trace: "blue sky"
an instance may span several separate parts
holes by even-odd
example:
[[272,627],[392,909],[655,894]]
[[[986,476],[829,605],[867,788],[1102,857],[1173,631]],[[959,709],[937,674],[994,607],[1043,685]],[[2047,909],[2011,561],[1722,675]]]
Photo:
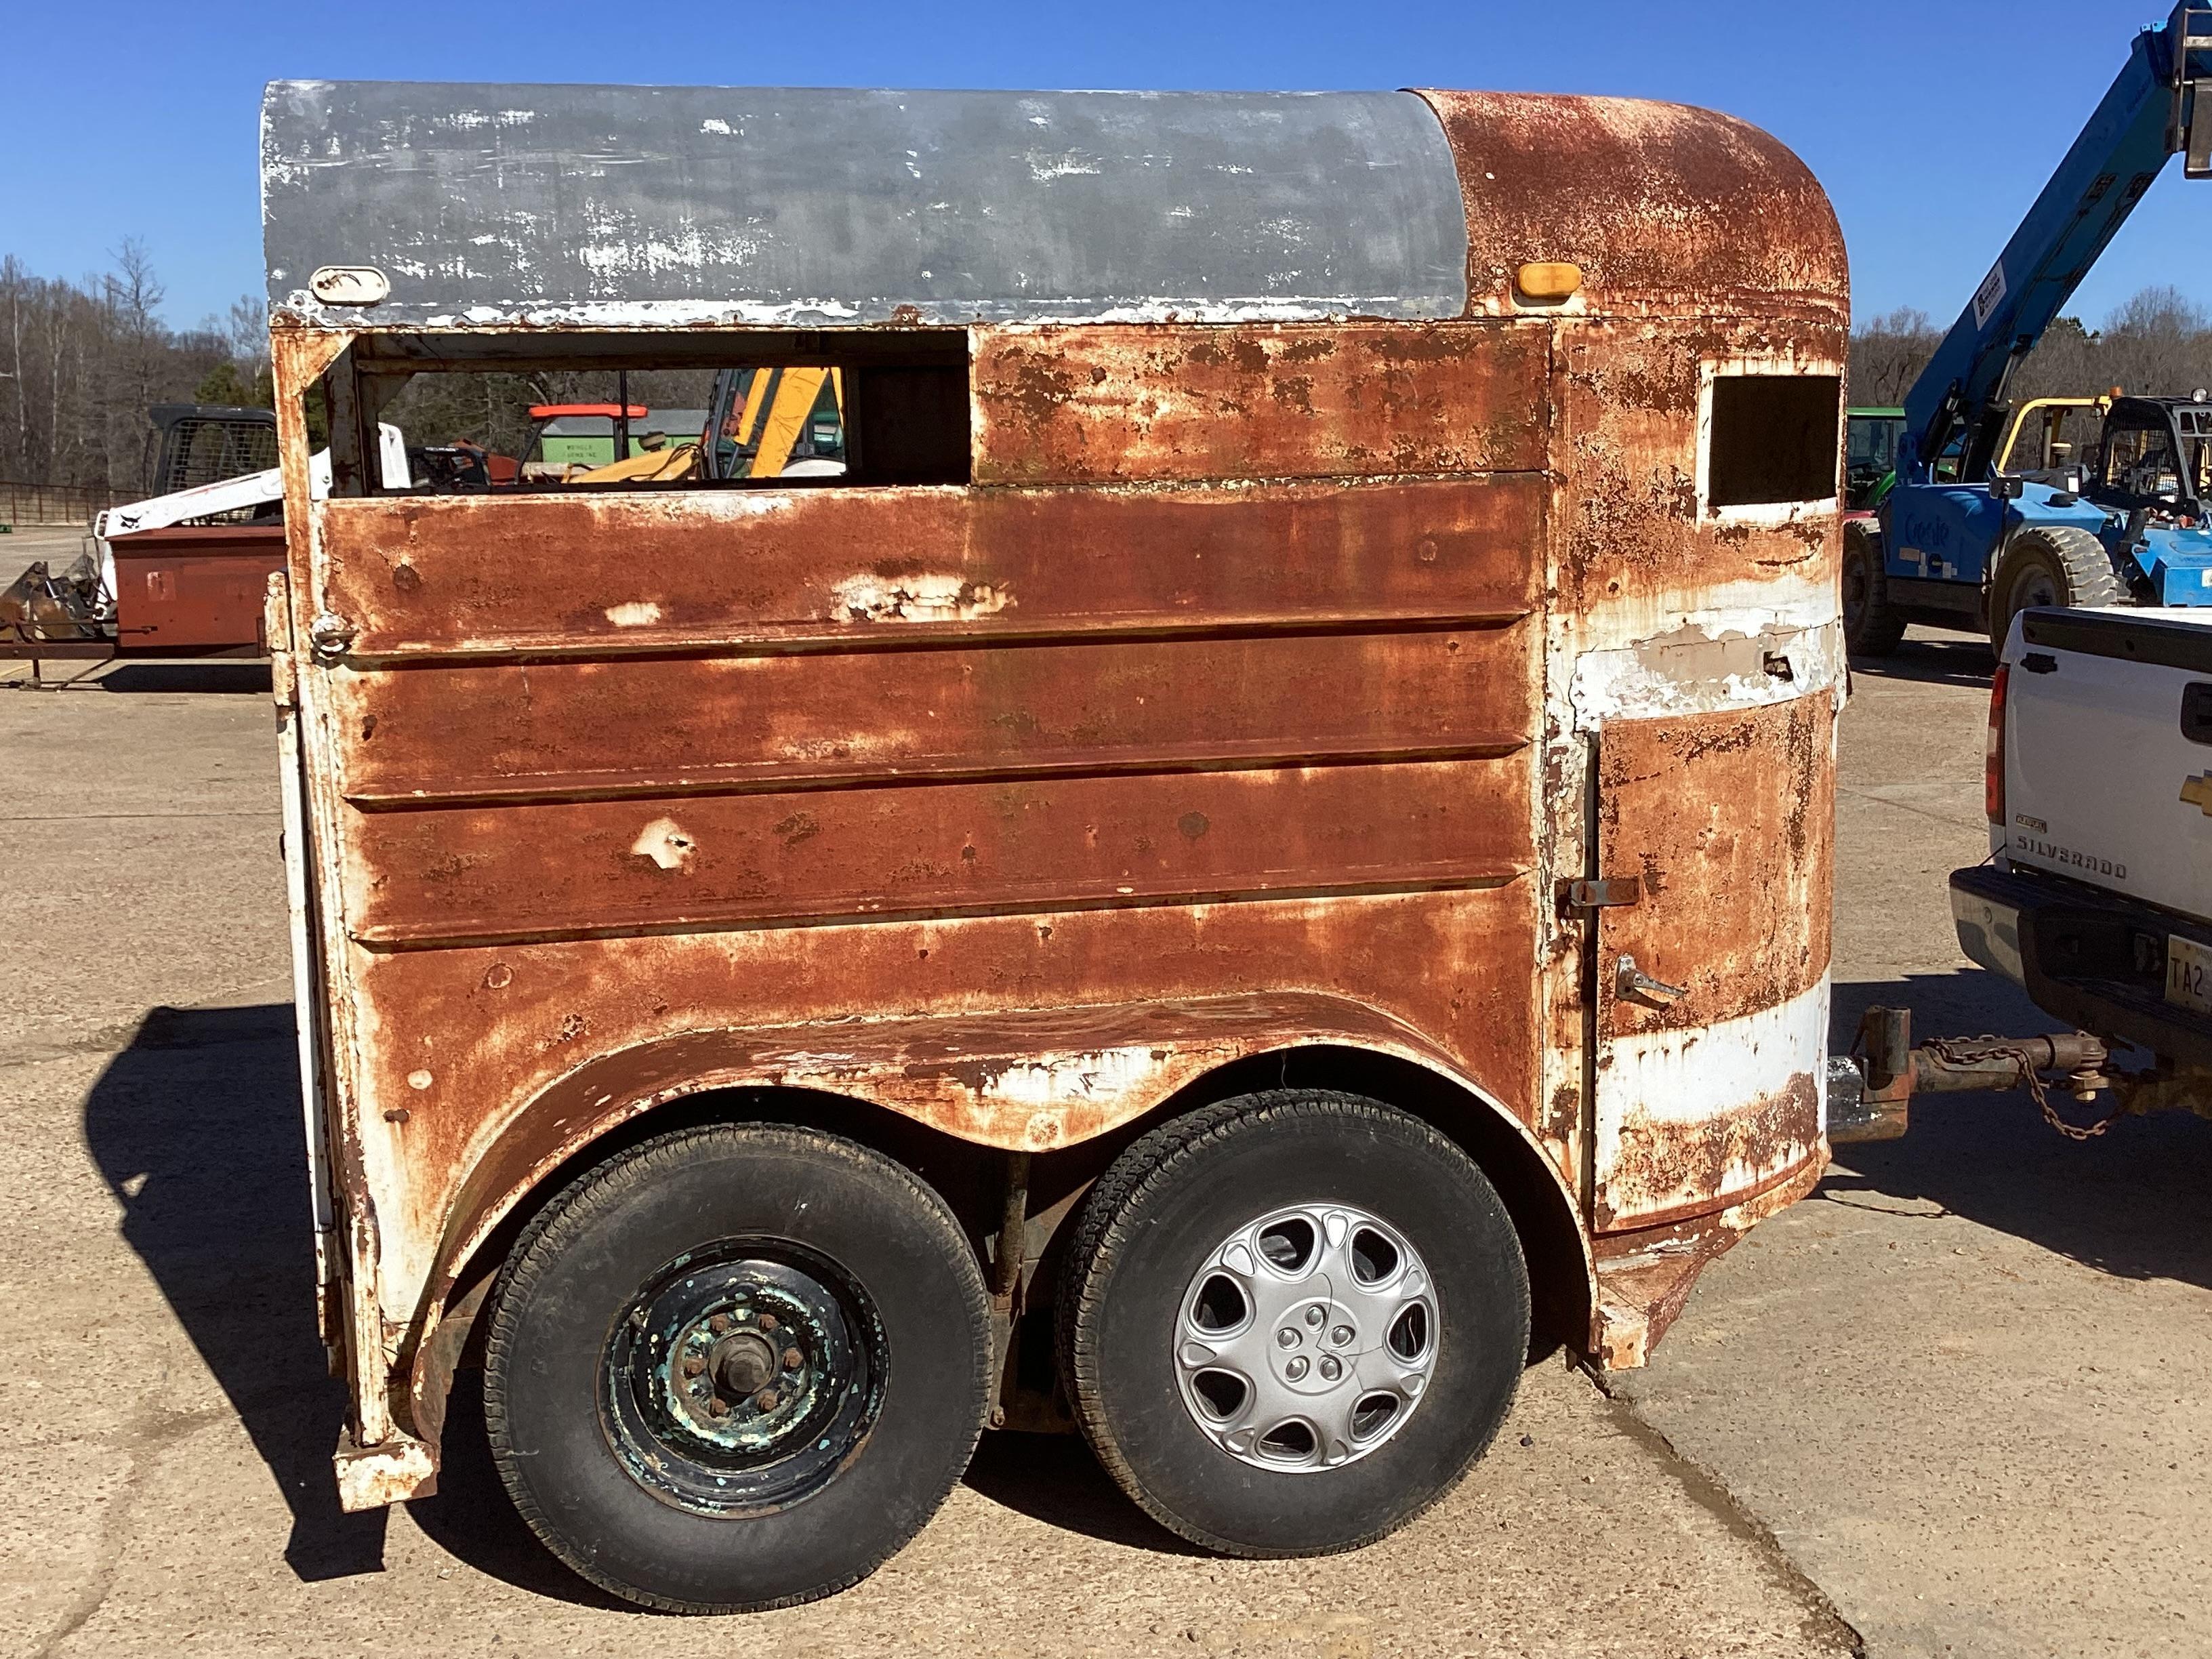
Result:
[[[125,236],[143,240],[168,288],[167,319],[184,326],[261,287],[255,166],[259,88],[276,77],[1002,88],[1371,88],[1417,85],[1637,94],[1719,107],[1767,128],[1804,157],[1833,198],[1850,247],[1859,317],[1913,304],[1948,323],[2121,64],[2136,28],[2161,15],[2142,0],[1796,6],[1707,3],[1632,9],[1405,0],[1368,5],[1132,0],[1076,4],[853,0],[820,5],[602,4],[520,0],[475,3],[102,0],[69,6],[25,2],[8,23],[0,112],[0,246],[43,274],[76,276],[99,268]],[[2212,304],[2212,182],[2186,185],[2175,161],[2084,286],[2074,307],[2094,322],[2140,287],[2166,283]]]

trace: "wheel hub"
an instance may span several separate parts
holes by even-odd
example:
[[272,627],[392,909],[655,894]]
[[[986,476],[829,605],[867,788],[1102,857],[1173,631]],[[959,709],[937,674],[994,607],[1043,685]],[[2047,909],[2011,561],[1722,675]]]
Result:
[[832,1264],[791,1244],[747,1246],[734,1241],[676,1263],[641,1291],[615,1329],[605,1359],[608,1441],[626,1469],[649,1492],[679,1507],[712,1514],[783,1505],[817,1491],[873,1425],[885,1370],[881,1325],[863,1291]]
[[1176,1339],[1176,1374],[1186,1407],[1208,1437],[1243,1462],[1274,1470],[1318,1470],[1356,1461],[1388,1440],[1410,1418],[1433,1373],[1437,1351],[1435,1292],[1425,1267],[1407,1241],[1380,1218],[1348,1206],[1316,1203],[1273,1212],[1239,1228],[1208,1255],[1185,1291]]
[[781,1357],[766,1335],[752,1329],[731,1334],[716,1345],[706,1370],[715,1380],[719,1393],[727,1396],[744,1397],[756,1394],[777,1375]]

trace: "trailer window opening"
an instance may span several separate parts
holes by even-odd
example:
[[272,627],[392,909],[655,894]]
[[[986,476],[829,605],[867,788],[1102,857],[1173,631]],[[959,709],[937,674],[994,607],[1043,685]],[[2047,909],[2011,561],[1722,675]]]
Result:
[[403,494],[536,494],[573,491],[967,483],[972,468],[965,331],[935,329],[893,334],[720,335],[691,348],[695,362],[670,361],[665,340],[647,358],[633,336],[416,337],[367,340],[337,372],[357,374],[363,417],[398,427],[404,435],[410,483]]
[[1833,499],[1836,495],[1838,423],[1842,384],[1838,376],[1817,374],[1722,374],[1711,380],[1707,465],[1707,510],[1812,502]]

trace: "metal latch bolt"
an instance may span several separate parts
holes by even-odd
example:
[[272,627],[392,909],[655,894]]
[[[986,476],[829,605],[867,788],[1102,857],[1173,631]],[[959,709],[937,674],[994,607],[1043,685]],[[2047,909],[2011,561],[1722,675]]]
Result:
[[1613,878],[1578,878],[1560,883],[1560,902],[1568,908],[1591,909],[1633,906],[1640,902],[1643,893],[1640,876]]
[[1618,959],[1615,970],[1615,994],[1618,999],[1645,1001],[1656,1004],[1675,1000],[1688,994],[1688,988],[1671,985],[1643,974],[1632,955],[1624,954]]

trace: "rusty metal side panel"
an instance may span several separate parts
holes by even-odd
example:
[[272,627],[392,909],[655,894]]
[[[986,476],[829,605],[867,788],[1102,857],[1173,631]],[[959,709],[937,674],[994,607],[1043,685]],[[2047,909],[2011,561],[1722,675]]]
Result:
[[[1830,203],[1808,168],[1771,135],[1729,116],[1690,106],[1627,99],[1424,89],[1454,151],[1469,228],[1469,314],[1501,316],[1562,309],[1570,314],[1711,316],[1775,310],[1779,301],[1840,318],[1848,303],[1844,244]],[[1583,290],[1565,306],[1532,304],[1517,295],[1513,278],[1523,262],[1571,261],[1583,269]]]
[[1632,952],[1646,972],[1690,993],[1662,1005],[1621,999],[1604,986],[1600,1030],[1604,1038],[1699,1027],[1776,1006],[1816,986],[1830,963],[1834,814],[1833,700],[1815,696],[1753,708],[1662,720],[1626,720],[1607,726],[1600,739],[1599,804],[1601,867],[1609,873],[1642,878],[1642,902],[1604,913],[1602,942],[1607,953]]
[[[1529,749],[1541,672],[1535,622],[1547,486],[1540,476],[1453,481],[1160,489],[910,490],[462,501],[331,501],[314,510],[320,604],[358,625],[352,653],[303,669],[334,799],[323,843],[343,923],[350,1161],[382,1222],[377,1297],[388,1323],[415,1316],[471,1163],[562,1079],[597,1060],[710,1033],[804,1029],[720,1079],[836,1088],[990,1146],[1065,1146],[1145,1111],[1200,1063],[1295,1036],[1275,1027],[1115,1042],[1106,1060],[1010,1071],[992,1088],[962,1084],[938,1048],[862,1060],[871,1023],[971,1021],[1019,1012],[1310,994],[1421,1036],[1432,1060],[1528,1120],[1540,1060],[1528,987],[1537,913]],[[584,1129],[550,1104],[525,1139],[544,1150]],[[1037,1127],[1039,1077],[1085,1079]]]
[[[552,1158],[601,1110],[632,1109],[702,1083],[795,1084],[839,1090],[984,1144],[1046,1151],[1100,1134],[1146,1109],[1184,1075],[1182,1047],[1226,1059],[1239,1047],[1329,1036],[1348,1026],[1342,1012],[1292,1031],[1276,1020],[1186,1021],[1177,1041],[1106,1018],[1116,1007],[1267,994],[1265,988],[1293,988],[1418,1032],[1439,1061],[1474,1079],[1516,1118],[1530,1117],[1539,1052],[1527,973],[1539,900],[1531,881],[1498,887],[1367,896],[1272,899],[779,929],[742,929],[397,951],[353,946],[350,971],[359,988],[362,1122],[384,1215],[386,1305],[413,1310],[425,1288],[463,1182],[526,1103],[547,1094],[550,1115],[522,1142]],[[1091,1054],[1081,1086],[1048,1088],[1059,1065],[980,1086],[994,1049],[978,1043],[968,1085],[956,1088],[941,1039],[924,1049],[886,1051],[872,1033],[879,1019],[981,1021],[1057,1008],[1075,1020],[1037,1059]],[[674,1079],[653,1069],[660,1045],[729,1027],[764,1034],[744,1063]],[[609,1079],[579,1094],[548,1095],[563,1078],[633,1052],[641,1057],[630,1084]]]
[[1528,742],[1535,696],[1526,665],[1533,622],[1453,631],[1105,641],[1094,644],[808,654],[658,656],[623,660],[417,664],[337,675],[330,681],[334,717],[345,733],[343,788],[349,800],[371,805],[592,795],[683,795],[709,790],[820,788],[903,780],[952,781],[1062,773],[1269,767],[1504,755]]
[[1523,615],[1534,602],[1547,489],[1536,474],[1459,480],[1142,489],[972,490],[946,488],[695,491],[507,499],[331,500],[315,508],[319,604],[352,626],[356,655],[896,643],[903,641],[1403,623],[1437,624]]
[[1111,326],[976,330],[972,377],[977,482],[1024,483],[1350,477],[1537,470],[1545,465],[1548,341],[1545,331],[1487,324],[1281,325],[1218,327]]
[[786,793],[389,811],[359,815],[349,827],[352,933],[364,941],[403,945],[707,926],[772,926],[859,917],[1242,898],[1273,892],[1352,892],[1504,882],[1527,868],[1525,769],[1506,760],[1097,777]]
[[[1609,874],[1641,878],[1642,902],[1600,913],[1597,983],[1600,1039],[1595,1219],[1601,1231],[1645,1225],[1746,1199],[1819,1157],[1833,858],[1833,698],[1815,695],[1748,709],[1607,725],[1599,736],[1599,866]],[[1624,982],[1624,962],[1672,990],[1641,992]]]
[[1837,323],[1785,318],[1668,328],[1605,321],[1562,325],[1553,388],[1559,423],[1557,542],[1561,552],[1557,611],[1578,639],[1570,660],[1593,648],[1632,647],[1680,629],[1686,617],[1705,612],[1727,624],[1730,612],[1770,612],[1769,619],[1812,628],[1834,620],[1841,524],[1833,496],[1785,512],[1752,514],[1711,509],[1698,496],[1701,399],[1716,372],[1753,366],[1765,372],[1840,375],[1847,338]]

